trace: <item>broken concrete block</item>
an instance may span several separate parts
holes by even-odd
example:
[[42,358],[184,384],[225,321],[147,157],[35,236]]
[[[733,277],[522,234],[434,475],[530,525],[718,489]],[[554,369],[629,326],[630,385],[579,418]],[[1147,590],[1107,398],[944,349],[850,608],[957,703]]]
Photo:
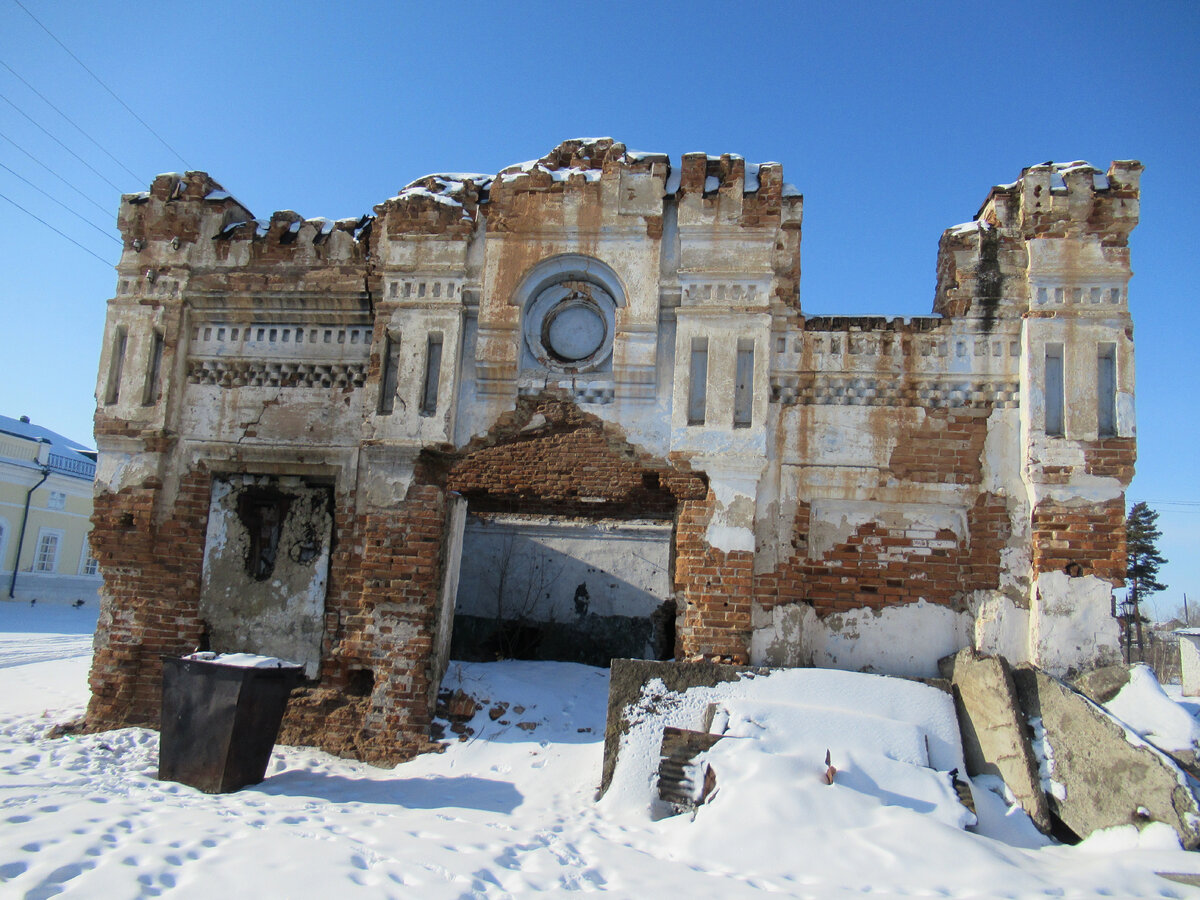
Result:
[[1098,829],[1130,824],[1141,826],[1155,820],[1172,826],[1186,849],[1200,847],[1200,807],[1192,786],[1196,783],[1166,755],[1147,743],[1095,703],[1062,682],[1037,669],[1022,667],[1012,672],[1019,702],[1025,717],[1044,734],[1044,756],[1047,762],[1048,799],[1051,811],[1073,832],[1083,838]]
[[696,758],[722,739],[723,735],[688,730],[666,725],[663,733],[658,774],[658,791],[660,799],[670,804],[676,813],[686,812],[705,802],[715,788],[716,782],[715,772],[706,763],[697,764]]
[[1027,723],[1018,703],[1010,667],[1003,657],[982,655],[971,649],[965,649],[954,655],[943,658],[939,664],[942,674],[951,681],[961,731],[965,762],[970,775],[995,775],[1001,778],[1040,831],[1048,833],[1051,827],[1050,811],[1040,780],[1037,761],[1029,744]]
[[666,662],[646,660],[614,659],[611,665],[602,775],[599,796],[608,789],[615,771],[621,736],[629,730],[630,724],[626,717],[626,709],[641,696],[643,686],[653,678],[661,679],[668,691],[681,693],[692,687],[702,686],[711,687],[724,682],[739,680],[744,672],[766,674],[770,669],[701,662]]
[[1126,665],[1114,665],[1093,669],[1069,681],[1071,685],[1094,702],[1103,705],[1109,702],[1130,682],[1130,668]]
[[[1137,664],[1109,666],[1094,670],[1070,681],[1073,687],[1117,717],[1124,720],[1148,742],[1169,756],[1194,778],[1200,778],[1200,768],[1197,764],[1196,743],[1189,746],[1179,746],[1163,740],[1164,735],[1160,735],[1146,729],[1146,721],[1141,718],[1136,718],[1127,711],[1130,707],[1113,702],[1135,677],[1138,668],[1143,667],[1136,677],[1152,679],[1156,687],[1156,693],[1164,706],[1171,703],[1157,686],[1157,676],[1142,663]],[[1143,716],[1155,718],[1154,711],[1146,707],[1146,696],[1142,694],[1137,709]],[[1187,714],[1181,707],[1169,706],[1176,719],[1183,719]],[[1164,720],[1160,726],[1171,720]],[[1178,734],[1173,736],[1178,740]]]

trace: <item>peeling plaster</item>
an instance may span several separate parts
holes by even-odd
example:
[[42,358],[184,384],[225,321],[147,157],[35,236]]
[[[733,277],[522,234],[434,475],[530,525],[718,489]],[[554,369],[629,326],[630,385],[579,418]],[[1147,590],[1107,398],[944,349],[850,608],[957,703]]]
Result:
[[814,560],[822,558],[839,544],[849,539],[861,526],[871,523],[879,523],[890,530],[903,531],[920,530],[920,537],[934,538],[940,530],[951,530],[960,542],[965,542],[968,533],[966,509],[961,507],[920,503],[886,503],[870,501],[838,500],[813,500],[812,505],[809,538],[809,558]]
[[1031,662],[1053,675],[1062,676],[1077,670],[1118,663],[1121,657],[1117,621],[1112,615],[1112,586],[1104,580],[1092,575],[1073,578],[1062,572],[1043,573],[1036,581],[1030,619]]
[[807,665],[912,677],[938,677],[938,659],[970,645],[972,619],[969,615],[921,600],[916,603],[879,610],[861,608],[830,615],[821,620],[808,604],[791,604],[777,607],[756,617],[751,642],[751,663],[757,665]]

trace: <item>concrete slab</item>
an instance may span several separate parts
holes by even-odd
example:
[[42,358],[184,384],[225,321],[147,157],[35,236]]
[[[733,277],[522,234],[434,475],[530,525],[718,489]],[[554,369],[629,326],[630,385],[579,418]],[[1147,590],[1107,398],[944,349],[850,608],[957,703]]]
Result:
[[653,678],[661,679],[669,691],[680,693],[696,686],[712,687],[724,682],[738,680],[743,672],[766,674],[771,670],[766,668],[701,662],[680,662],[622,659],[613,659],[610,670],[610,682],[601,785],[598,794],[602,795],[608,788],[614,773],[621,736],[629,730],[629,724],[624,711],[641,695],[642,687]]
[[1030,746],[1028,725],[1018,703],[1010,667],[1003,657],[983,655],[971,649],[965,649],[954,655],[943,658],[939,664],[942,674],[951,682],[962,738],[965,761],[969,775],[995,775],[1001,777],[1040,831],[1048,834],[1052,826],[1049,807],[1041,785],[1037,761]]
[[1200,847],[1200,808],[1193,787],[1196,783],[1165,754],[1140,739],[1098,705],[1059,680],[1031,667],[1021,667],[1013,671],[1018,700],[1028,721],[1040,720],[1050,760],[1048,776],[1056,785],[1047,797],[1051,811],[1073,832],[1083,838],[1098,829],[1129,824],[1141,826],[1155,820],[1175,828],[1185,849]]

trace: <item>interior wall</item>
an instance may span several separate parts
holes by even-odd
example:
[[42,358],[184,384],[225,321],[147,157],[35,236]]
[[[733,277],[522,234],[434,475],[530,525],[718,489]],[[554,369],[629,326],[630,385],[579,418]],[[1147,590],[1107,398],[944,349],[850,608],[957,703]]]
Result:
[[506,657],[572,660],[605,665],[613,657],[668,658],[673,653],[675,608],[670,573],[671,523],[631,520],[596,520],[499,514],[470,514],[466,523],[451,652],[455,658],[482,659]]

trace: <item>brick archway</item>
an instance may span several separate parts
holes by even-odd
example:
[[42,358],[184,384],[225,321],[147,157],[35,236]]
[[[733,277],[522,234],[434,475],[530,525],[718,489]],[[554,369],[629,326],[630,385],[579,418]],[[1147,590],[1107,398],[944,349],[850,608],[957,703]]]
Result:
[[[524,399],[489,432],[444,462],[444,487],[466,499],[470,514],[464,570],[463,606],[455,620],[454,654],[474,658],[504,655],[565,659],[604,665],[613,656],[678,656],[682,649],[675,627],[677,595],[687,604],[686,583],[678,579],[679,523],[705,518],[709,497],[706,477],[648,454],[628,443],[620,432],[562,397],[546,394]],[[655,569],[656,592],[645,588],[636,571],[643,562]],[[487,548],[502,562],[481,563],[472,550]],[[636,595],[644,605],[654,594],[661,602],[650,607],[630,607]],[[471,607],[472,589],[494,596]],[[486,568],[486,584],[471,578],[480,567]],[[564,598],[573,576],[573,605]],[[618,573],[610,563],[628,553]],[[512,556],[514,535],[520,550]],[[581,570],[596,576],[584,580]]]

